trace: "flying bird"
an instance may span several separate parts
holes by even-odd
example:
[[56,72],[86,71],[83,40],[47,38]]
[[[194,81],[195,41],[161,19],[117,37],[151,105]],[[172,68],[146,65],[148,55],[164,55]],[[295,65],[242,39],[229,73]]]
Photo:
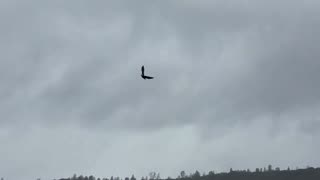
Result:
[[141,67],[141,72],[142,72],[141,76],[144,80],[147,79],[152,79],[155,77],[146,76],[144,73],[144,66]]

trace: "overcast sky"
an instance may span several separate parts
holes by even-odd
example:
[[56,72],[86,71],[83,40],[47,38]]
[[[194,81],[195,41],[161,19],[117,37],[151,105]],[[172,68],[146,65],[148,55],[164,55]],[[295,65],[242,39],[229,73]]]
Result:
[[[269,164],[283,168],[292,167],[320,166],[320,50],[320,0],[314,0],[178,0],[138,0],[122,1],[82,0],[54,1],[32,0],[27,1],[9,0],[0,0],[0,176],[8,180],[29,180],[39,178],[48,179],[69,177],[74,174],[93,175],[101,177],[136,175],[139,179],[152,171],[160,172],[162,178],[175,177],[184,169],[188,174],[195,171],[206,172],[210,170],[223,171],[261,167],[265,167]],[[145,65],[147,75],[156,76],[153,80],[144,81],[140,76],[140,65]]]

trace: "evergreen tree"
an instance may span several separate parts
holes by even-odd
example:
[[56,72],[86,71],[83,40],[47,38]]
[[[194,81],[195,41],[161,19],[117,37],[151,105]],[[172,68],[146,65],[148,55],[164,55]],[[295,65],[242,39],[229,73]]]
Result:
[[192,178],[197,179],[199,179],[201,176],[199,172],[200,171],[196,171],[193,175]]
[[182,178],[186,178],[186,174],[185,171],[181,171],[180,174],[181,179]]

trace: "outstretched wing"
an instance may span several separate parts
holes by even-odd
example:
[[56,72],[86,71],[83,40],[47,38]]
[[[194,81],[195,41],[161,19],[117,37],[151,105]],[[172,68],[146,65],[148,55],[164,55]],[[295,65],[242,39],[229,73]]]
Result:
[[144,75],[144,66],[141,67],[142,75],[143,77]]
[[153,79],[154,77],[147,76],[143,76],[147,79]]

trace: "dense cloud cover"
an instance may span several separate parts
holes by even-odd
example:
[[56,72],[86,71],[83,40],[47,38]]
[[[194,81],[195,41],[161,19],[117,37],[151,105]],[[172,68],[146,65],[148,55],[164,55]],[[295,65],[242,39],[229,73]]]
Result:
[[[33,1],[0,0],[0,142],[0,176],[15,179],[56,178],[70,176],[74,173],[106,176],[117,175],[121,176],[146,175],[151,171],[158,171],[165,176],[176,176],[181,170],[192,171],[225,170],[231,167],[245,169],[265,166],[270,163],[281,168],[311,165],[319,166],[319,156],[320,102],[320,35],[320,1],[312,0],[250,1],[246,0],[228,1],[217,0],[153,1],[88,1],[80,0],[58,1]],[[155,80],[145,81],[140,77],[140,67],[144,64],[148,74],[155,76]]]

